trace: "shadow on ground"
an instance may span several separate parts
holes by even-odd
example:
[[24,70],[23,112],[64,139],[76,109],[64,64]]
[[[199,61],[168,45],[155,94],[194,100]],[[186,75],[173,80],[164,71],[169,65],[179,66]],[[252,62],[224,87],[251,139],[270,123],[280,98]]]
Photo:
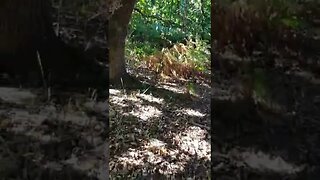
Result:
[[151,177],[160,179],[172,177],[210,177],[210,161],[211,153],[209,108],[210,102],[210,87],[198,84],[199,93],[199,97],[192,97],[181,90],[179,85],[175,87],[174,83],[170,85],[161,84],[157,86],[146,84],[141,88],[128,90],[120,89],[110,89],[110,172],[110,178],[117,177],[125,177],[143,179],[147,179]]
[[77,96],[69,97],[70,101],[66,104],[59,104],[43,101],[40,97],[36,95],[35,90],[30,91],[25,89],[7,88],[0,88],[0,114],[1,118],[0,123],[0,156],[1,162],[0,174],[3,179],[45,179],[85,179],[103,179],[106,177],[105,162],[105,148],[107,106],[105,102],[99,102],[91,101],[81,95]]
[[[319,123],[320,111],[319,105],[320,89],[320,80],[313,73],[306,70],[293,70],[285,71],[274,69],[266,69],[263,74],[266,92],[264,97],[259,97],[255,94],[250,97],[241,97],[224,90],[223,83],[218,84],[214,84],[214,90],[212,102],[213,107],[213,127],[216,151],[218,153],[215,157],[222,160],[214,163],[213,173],[219,174],[215,177],[218,179],[226,176],[227,172],[234,174],[231,179],[281,179],[285,178],[292,179],[303,179],[307,177],[311,179],[319,177],[319,164],[320,156],[318,156],[320,148],[317,144],[318,138],[317,133],[320,129]],[[219,170],[218,166],[222,162],[226,163]]]

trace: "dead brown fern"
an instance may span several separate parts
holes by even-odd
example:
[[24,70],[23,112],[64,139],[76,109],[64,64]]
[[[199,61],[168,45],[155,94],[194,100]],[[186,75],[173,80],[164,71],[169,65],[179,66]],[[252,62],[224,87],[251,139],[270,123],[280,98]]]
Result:
[[148,68],[155,71],[156,72],[162,76],[160,77],[166,77],[184,78],[186,79],[191,77],[191,76],[196,74],[195,72],[194,65],[190,62],[186,62],[187,57],[186,59],[185,57],[190,47],[187,46],[181,43],[178,43],[169,49],[165,48],[160,52],[154,55],[146,57],[144,59]]

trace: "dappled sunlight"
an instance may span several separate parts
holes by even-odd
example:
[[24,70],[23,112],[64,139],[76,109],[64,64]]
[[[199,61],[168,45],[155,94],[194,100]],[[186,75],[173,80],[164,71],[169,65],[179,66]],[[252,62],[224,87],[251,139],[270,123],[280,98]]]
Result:
[[238,160],[236,161],[242,161],[248,165],[250,167],[257,170],[258,171],[269,171],[277,173],[286,174],[293,174],[301,171],[304,169],[304,165],[300,166],[298,166],[294,164],[284,160],[281,156],[273,156],[270,154],[260,151],[256,151],[251,149],[237,150],[239,149],[234,149],[230,151],[230,156]]
[[286,173],[291,174],[296,173],[302,170],[302,168],[300,167],[296,167],[296,166],[285,161],[279,156],[275,157],[271,157],[270,155],[265,154],[261,152],[256,153],[250,152],[245,152],[241,154],[241,155],[245,162],[251,167],[256,169],[260,169],[273,171],[282,173]]
[[137,97],[140,97],[144,99],[145,100],[149,101],[150,102],[154,102],[159,104],[163,104],[164,103],[164,99],[160,98],[157,98],[151,95],[143,94],[137,94]]
[[161,88],[163,88],[170,91],[175,92],[173,93],[184,94],[185,93],[185,89],[180,86],[173,86],[167,85],[163,84],[165,85],[161,85]]
[[[123,108],[129,108],[132,110],[130,111],[123,112],[123,115],[128,116],[128,115],[132,115],[136,117],[140,120],[146,121],[152,118],[158,117],[162,114],[160,110],[156,107],[149,105],[144,102],[145,99],[149,102],[155,102],[159,104],[163,104],[163,99],[157,98],[154,97],[150,95],[142,94],[138,93],[130,95],[123,95],[115,93],[112,94],[114,95],[110,95],[109,101],[113,104]],[[112,91],[115,92],[117,91]]]
[[202,103],[203,100],[197,97],[193,98],[172,98],[185,92],[186,87],[181,85],[186,82],[177,82],[175,83],[165,83],[168,90],[159,84],[157,89],[153,88],[148,91],[139,90],[133,91],[128,91],[114,90],[110,91],[110,137],[110,173],[115,177],[141,176],[141,174],[160,174],[164,177],[171,177],[173,176],[192,177],[196,170],[205,177],[209,174],[211,158],[211,149],[209,129],[210,120],[208,115],[210,102],[209,98],[210,94],[205,94],[209,90],[204,88],[199,88],[199,94],[205,97],[206,103]]
[[[145,169],[144,170],[157,168],[158,172],[163,175],[171,175],[186,171],[185,167],[194,155],[199,159],[205,159],[210,161],[210,155],[211,145],[205,140],[206,132],[197,127],[191,127],[185,132],[175,136],[173,140],[175,148],[171,145],[170,146],[166,143],[158,139],[152,139],[145,141],[141,147],[137,149],[130,148],[128,151],[120,155],[115,156],[115,158],[110,165],[111,169],[115,169],[119,172],[118,168],[122,168],[121,171],[126,172],[134,171],[137,168]],[[209,166],[208,169],[209,172]]]
[[[111,162],[111,168],[113,170],[112,165],[116,166],[116,164],[121,164],[122,172],[134,171],[138,167],[142,169],[147,172],[147,169],[152,169],[157,166],[160,174],[167,175],[171,175],[179,172],[184,170],[185,162],[176,163],[171,161],[175,159],[181,161],[181,160],[186,161],[188,160],[188,157],[181,155],[178,150],[167,149],[166,144],[155,144],[152,139],[144,145],[141,149],[129,149],[127,152],[116,158],[115,162]],[[116,168],[118,167],[113,167]]]
[[[131,76],[140,81],[142,85],[134,89],[128,89],[110,90],[109,100],[110,104],[110,164],[110,178],[137,179],[170,179],[174,178],[178,179],[195,178],[205,179],[210,176],[210,154],[211,148],[209,131],[210,123],[209,115],[211,86],[210,82],[210,62],[209,43],[199,36],[178,39],[159,49],[148,45],[146,37],[150,34],[143,34],[143,41],[129,37],[126,46],[127,71]],[[156,38],[156,44],[166,43]],[[135,31],[129,35],[135,35]],[[128,82],[128,86],[133,85]]]
[[140,105],[139,104],[137,105],[136,106],[137,109],[135,109],[128,113],[123,113],[125,114],[129,114],[133,115],[137,117],[141,120],[146,121],[151,118],[155,117],[159,117],[162,114],[161,111],[156,108],[152,106]]
[[201,112],[193,109],[188,108],[186,109],[177,110],[177,112],[180,112],[187,115],[197,117],[203,117],[206,115]]
[[121,92],[121,90],[115,89],[109,89],[110,96],[111,95],[119,95]]
[[174,137],[174,141],[177,146],[178,144],[179,149],[183,152],[187,153],[190,155],[194,156],[196,155],[199,159],[202,158],[209,160],[211,159],[211,145],[208,140],[209,132],[206,130],[201,129],[200,127],[190,126],[190,127],[185,130],[185,131],[178,134]]
[[133,95],[129,95],[125,94],[118,90],[110,89],[109,90],[110,95],[109,98],[109,102],[114,104],[118,104],[117,105],[122,107],[126,107],[128,106],[127,102],[136,103],[141,103],[142,101],[134,96]]

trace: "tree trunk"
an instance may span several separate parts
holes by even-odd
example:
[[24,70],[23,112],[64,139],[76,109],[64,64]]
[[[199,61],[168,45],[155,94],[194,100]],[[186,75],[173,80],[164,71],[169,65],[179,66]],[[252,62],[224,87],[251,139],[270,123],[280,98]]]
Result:
[[[83,52],[68,46],[55,35],[52,24],[51,13],[50,15],[51,5],[50,0],[0,0],[0,75],[1,75],[5,73],[15,79],[14,84],[18,83],[35,86],[42,84],[42,74],[46,82],[53,86],[78,86],[78,85],[91,87],[102,86],[106,87],[107,76],[106,67],[100,66],[92,60],[85,58]],[[37,52],[39,52],[44,75],[41,71],[37,56]],[[2,80],[0,76],[0,81]]]
[[37,60],[37,56],[36,52],[41,45],[41,41],[52,38],[55,35],[53,31],[50,16],[50,2],[46,0],[1,0],[0,5],[0,73],[5,73],[20,77],[20,83],[26,80],[36,73],[40,76],[40,69]]
[[111,83],[115,83],[119,82],[122,78],[126,78],[127,76],[125,60],[125,40],[126,40],[128,24],[129,24],[136,0],[128,0],[121,2],[122,6],[113,12],[115,13],[110,17],[109,22],[108,34],[109,54],[109,60],[110,64],[109,77]]
[[41,37],[47,36],[51,33],[52,27],[50,16],[50,5],[49,1],[45,0],[1,0],[0,5],[0,52],[7,52],[11,53],[21,49],[27,48],[31,46],[36,46]]

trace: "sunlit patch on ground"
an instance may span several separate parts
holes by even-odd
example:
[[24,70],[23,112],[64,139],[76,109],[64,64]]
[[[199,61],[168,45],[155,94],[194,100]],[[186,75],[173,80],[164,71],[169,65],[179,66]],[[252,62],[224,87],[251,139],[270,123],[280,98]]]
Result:
[[[146,177],[163,178],[178,177],[182,178],[193,177],[207,177],[210,171],[211,153],[211,138],[207,128],[202,127],[210,127],[209,122],[210,94],[202,94],[210,91],[210,87],[204,88],[199,93],[206,99],[202,100],[197,98],[193,99],[180,99],[168,98],[184,95],[186,87],[178,83],[167,84],[165,86],[158,84],[159,89],[164,89],[165,93],[159,94],[156,89],[147,94],[139,91],[110,90],[110,157],[110,178],[123,177],[137,178]],[[203,124],[198,126],[197,123]],[[152,95],[157,93],[157,96]]]
[[130,112],[128,113],[134,116],[139,117],[140,120],[142,120],[146,121],[151,118],[155,117],[159,117],[161,115],[161,111],[160,111],[156,108],[152,106],[150,106],[136,105],[137,109]]
[[158,103],[159,104],[163,104],[163,99],[158,98],[151,96],[153,95],[141,94],[137,94],[137,97],[140,97],[144,99],[145,100],[146,100],[150,102]]
[[185,109],[177,110],[177,112],[182,112],[180,113],[186,114],[190,116],[200,117],[204,117],[205,115],[206,114],[202,113],[199,111],[188,108],[189,109]]
[[[110,97],[109,101],[112,103],[124,108],[130,108],[131,110],[132,111],[124,112],[123,115],[132,115],[139,118],[141,120],[146,121],[151,118],[158,117],[162,114],[160,110],[157,108],[147,104],[154,102],[159,104],[160,105],[162,104],[163,99],[156,98],[149,95],[139,93],[130,95],[122,94],[124,96],[110,96]],[[118,91],[116,90],[110,89],[110,94],[116,95]],[[132,107],[129,106],[131,105]]]
[[297,166],[286,161],[282,158],[280,156],[272,157],[271,156],[260,151],[256,153],[255,152],[251,152],[245,151],[247,152],[241,152],[240,155],[241,159],[243,159],[246,164],[253,168],[258,170],[271,171],[278,173],[293,174],[303,170],[303,166]]
[[180,150],[189,154],[190,155],[197,155],[198,158],[203,158],[207,160],[210,160],[211,154],[211,145],[207,140],[209,135],[207,131],[200,128],[200,127],[191,126],[183,132],[180,133],[174,137],[174,142],[178,145]]
[[176,86],[172,86],[165,84],[161,85],[162,88],[169,90],[173,92],[182,94],[185,93],[185,88],[183,88]]
[[[138,149],[134,149],[130,148],[126,153],[120,155],[115,156],[115,161],[112,162],[112,168],[114,168],[118,171],[127,172],[136,170],[136,168],[145,170],[157,168],[158,172],[164,175],[173,175],[182,172],[186,171],[185,167],[192,158],[192,157],[196,155],[198,159],[204,159],[210,162],[211,154],[211,145],[206,139],[207,132],[197,127],[191,127],[184,132],[183,132],[174,136],[172,140],[172,143],[169,147],[167,143],[157,139],[151,139],[147,141]],[[209,165],[207,169],[209,172]],[[121,169],[117,169],[117,168],[121,167]]]

